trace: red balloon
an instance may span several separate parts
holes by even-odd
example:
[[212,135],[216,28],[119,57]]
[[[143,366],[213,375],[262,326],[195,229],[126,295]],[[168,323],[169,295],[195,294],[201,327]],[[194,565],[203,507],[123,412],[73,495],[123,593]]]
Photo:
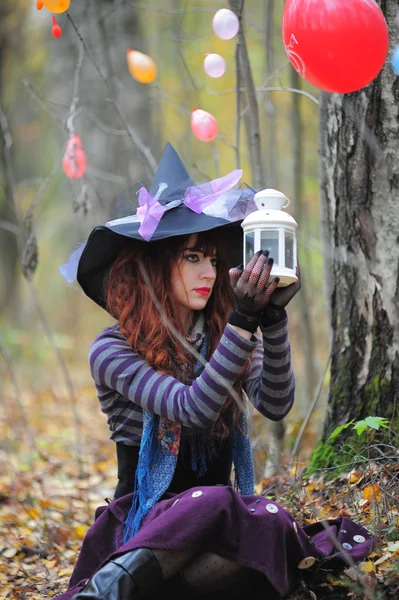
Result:
[[284,45],[289,59],[297,72],[309,83],[322,90],[339,93],[348,93],[361,89],[373,80],[382,68],[388,54],[388,29],[383,13],[374,0],[287,0],[284,10],[282,28]]
[[87,160],[80,137],[75,133],[68,139],[62,162],[63,169],[66,176],[70,178],[77,179],[83,176],[87,168]]

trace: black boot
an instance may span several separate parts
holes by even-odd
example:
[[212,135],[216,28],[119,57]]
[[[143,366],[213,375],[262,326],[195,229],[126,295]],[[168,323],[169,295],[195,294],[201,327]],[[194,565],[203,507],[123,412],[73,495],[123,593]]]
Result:
[[72,600],[135,600],[140,597],[148,595],[163,583],[162,570],[153,552],[148,549],[138,549],[126,553],[107,564],[95,573],[84,589],[73,596]]

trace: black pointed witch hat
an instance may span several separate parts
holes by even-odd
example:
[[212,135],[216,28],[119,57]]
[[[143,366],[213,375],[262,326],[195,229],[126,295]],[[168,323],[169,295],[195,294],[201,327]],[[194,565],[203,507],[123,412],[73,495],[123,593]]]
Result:
[[[243,190],[233,189],[231,182],[236,183],[241,176],[241,171],[235,171],[225,177],[206,184],[196,185],[191,178],[181,160],[171,144],[167,142],[149,192],[142,188],[139,193],[139,202],[141,206],[135,214],[111,221],[102,226],[96,227],[91,233],[80,257],[77,268],[77,280],[86,295],[105,309],[105,282],[108,271],[129,238],[148,243],[174,236],[187,235],[224,227],[229,227],[228,237],[231,242],[231,265],[238,264],[242,259],[242,241],[243,237],[241,223],[246,214],[256,209],[253,199],[254,190],[248,189]],[[226,184],[221,182],[230,177]]]

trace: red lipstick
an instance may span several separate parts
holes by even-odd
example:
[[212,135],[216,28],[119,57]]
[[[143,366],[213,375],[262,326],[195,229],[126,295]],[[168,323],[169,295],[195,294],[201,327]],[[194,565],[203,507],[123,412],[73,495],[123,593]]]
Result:
[[201,295],[209,295],[211,288],[207,287],[201,287],[203,288],[198,288],[194,290]]

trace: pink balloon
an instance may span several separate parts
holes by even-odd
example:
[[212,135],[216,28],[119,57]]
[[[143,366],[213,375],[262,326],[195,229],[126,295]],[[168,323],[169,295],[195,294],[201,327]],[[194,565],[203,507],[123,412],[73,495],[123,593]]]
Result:
[[237,33],[239,29],[239,21],[235,13],[228,9],[220,9],[215,13],[212,24],[214,32],[219,39],[227,40],[232,39]]
[[204,69],[207,75],[214,78],[219,78],[224,74],[226,69],[226,65],[225,61],[221,56],[217,54],[211,53],[206,56],[204,60]]
[[194,109],[191,116],[191,127],[193,132],[196,137],[202,141],[206,142],[211,141],[215,138],[218,132],[218,127],[216,119],[209,113],[200,109]]

